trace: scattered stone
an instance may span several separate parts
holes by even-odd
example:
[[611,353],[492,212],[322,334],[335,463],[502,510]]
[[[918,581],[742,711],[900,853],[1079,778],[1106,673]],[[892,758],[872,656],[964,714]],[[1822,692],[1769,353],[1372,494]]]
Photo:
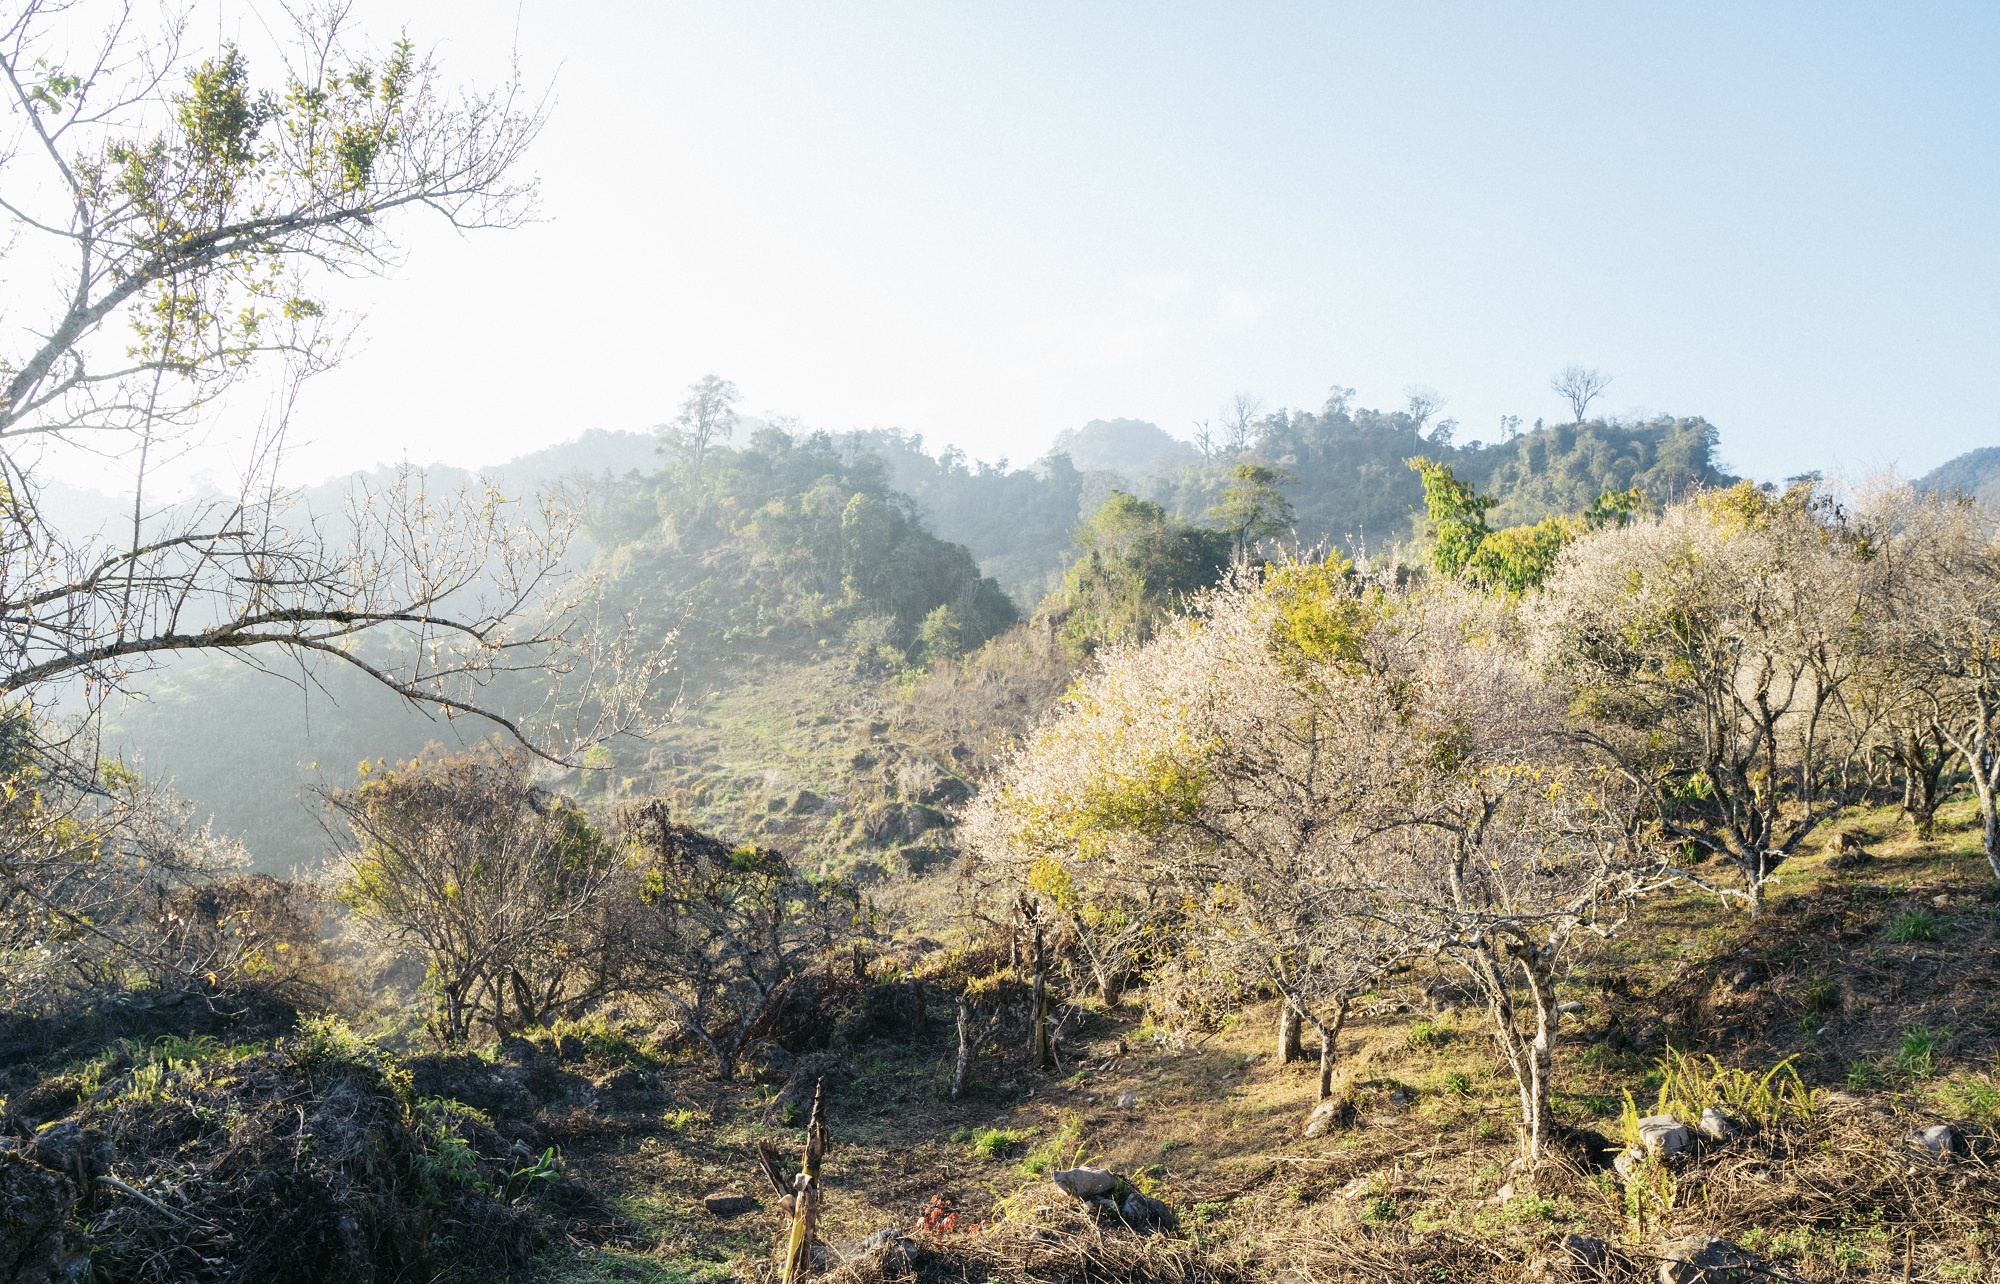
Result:
[[917,1242],[907,1236],[897,1227],[892,1226],[877,1232],[861,1242],[857,1247],[857,1251],[846,1254],[847,1256],[866,1255],[885,1249],[889,1256],[900,1259],[905,1266],[914,1266],[919,1259],[923,1250]]
[[1565,1236],[1562,1242],[1562,1248],[1574,1264],[1593,1269],[1601,1268],[1608,1263],[1612,1251],[1609,1242],[1599,1238],[1572,1233]]
[[1704,1107],[1698,1127],[1703,1136],[1714,1141],[1726,1141],[1738,1136],[1742,1128],[1732,1117],[1713,1107]]
[[1135,1108],[1139,1102],[1134,1094],[1128,1092],[1120,1095],[1117,1099],[1116,1104],[1117,1108],[1127,1110]]
[[750,1196],[717,1193],[704,1196],[703,1204],[708,1212],[722,1218],[733,1218],[755,1210],[761,1206],[756,1198]]
[[1642,1146],[1649,1155],[1664,1159],[1671,1159],[1687,1146],[1690,1136],[1688,1129],[1671,1115],[1655,1115],[1641,1119],[1638,1123],[1638,1132]]
[[1351,1106],[1346,1100],[1339,1098],[1330,1098],[1319,1103],[1306,1121],[1303,1132],[1304,1137],[1310,1139],[1319,1138],[1345,1123],[1351,1114]]
[[1835,835],[1831,844],[1833,854],[1827,863],[1827,867],[1834,870],[1857,868],[1871,863],[1873,858],[1863,847],[1859,836],[1851,832],[1843,831]]
[[1051,1180],[1066,1193],[1076,1198],[1086,1200],[1108,1195],[1117,1188],[1119,1180],[1117,1175],[1105,1170],[1086,1168],[1069,1169],[1051,1173]]
[[1127,1195],[1121,1209],[1124,1220],[1135,1229],[1142,1230],[1157,1228],[1172,1230],[1178,1227],[1177,1216],[1167,1204],[1134,1190]]
[[1620,1180],[1628,1184],[1634,1179],[1634,1174],[1645,1159],[1644,1153],[1636,1149],[1626,1149],[1618,1154],[1612,1161],[1612,1165]]
[[1662,1250],[1658,1277],[1661,1284],[1747,1284],[1765,1279],[1770,1273],[1769,1268],[1753,1254],[1737,1245],[1701,1232],[1697,1232],[1668,1243]]
[[1514,1185],[1510,1182],[1503,1185],[1497,1190],[1493,1199],[1494,1203],[1503,1205],[1515,1197],[1516,1193]]
[[1559,1003],[1555,1009],[1559,1014],[1571,1015],[1583,1012],[1584,1004],[1580,1001],[1573,1000]]
[[1932,904],[1935,908],[1942,909],[1947,909],[1951,907],[1952,903],[1952,898],[1946,894],[1940,894],[1933,898]]
[[1340,1190],[1339,1196],[1344,1199],[1357,1199],[1369,1193],[1374,1179],[1372,1175],[1354,1178]]
[[1911,1145],[1919,1147],[1928,1152],[1931,1157],[1938,1160],[1947,1160],[1958,1154],[1965,1154],[1966,1146],[1957,1131],[1947,1124],[1938,1124],[1913,1133],[1909,1139]]

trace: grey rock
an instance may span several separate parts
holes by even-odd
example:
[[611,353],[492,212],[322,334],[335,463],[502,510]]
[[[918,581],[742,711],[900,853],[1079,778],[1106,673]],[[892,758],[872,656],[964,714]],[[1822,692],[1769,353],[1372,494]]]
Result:
[[84,1240],[70,1228],[70,1216],[76,1200],[76,1188],[64,1175],[35,1166],[17,1153],[0,1152],[0,1270],[9,1284],[45,1284],[90,1278],[90,1264]]
[[705,1196],[702,1203],[709,1213],[722,1218],[733,1218],[755,1210],[760,1207],[758,1200],[751,1196],[719,1193]]
[[1661,1284],[1746,1284],[1763,1279],[1769,1274],[1767,1266],[1755,1255],[1735,1244],[1699,1231],[1669,1243],[1661,1250],[1658,1277]]
[[1117,1187],[1119,1180],[1117,1175],[1105,1170],[1085,1168],[1051,1172],[1051,1179],[1059,1188],[1073,1197],[1086,1200],[1108,1195]]
[[1704,1107],[1697,1129],[1704,1137],[1716,1141],[1727,1141],[1739,1135],[1741,1128],[1735,1119],[1714,1107]]
[[75,1119],[66,1119],[44,1125],[38,1129],[26,1150],[27,1158],[41,1167],[86,1182],[109,1171],[111,1156],[110,1144],[96,1130],[86,1130]]
[[1178,1227],[1177,1216],[1167,1204],[1134,1190],[1127,1195],[1121,1208],[1124,1220],[1135,1229],[1144,1230],[1158,1228],[1172,1230]]
[[1621,1181],[1629,1183],[1646,1157],[1642,1151],[1628,1148],[1617,1155],[1613,1160],[1613,1167]]
[[1641,1119],[1637,1125],[1641,1144],[1648,1154],[1663,1159],[1671,1159],[1686,1147],[1690,1139],[1689,1130],[1671,1115],[1655,1115]]
[[1611,1253],[1611,1246],[1608,1241],[1594,1237],[1571,1233],[1564,1237],[1561,1247],[1574,1264],[1589,1268],[1600,1268],[1608,1263]]
[[1946,1124],[1937,1124],[1914,1133],[1909,1138],[1910,1143],[1925,1150],[1933,1159],[1947,1160],[1965,1150],[1963,1143],[1955,1129]]
[[1133,1109],[1138,1105],[1138,1098],[1133,1094],[1128,1092],[1120,1095],[1117,1099],[1116,1104],[1118,1109]]
[[899,1260],[906,1266],[914,1266],[920,1259],[923,1253],[921,1245],[903,1233],[900,1228],[892,1226],[877,1232],[842,1254],[847,1257],[864,1256],[879,1252],[892,1261]]
[[1338,1098],[1331,1098],[1319,1103],[1309,1116],[1304,1126],[1303,1137],[1310,1139],[1322,1137],[1342,1124],[1347,1116],[1348,1103]]
[[1584,1009],[1584,1003],[1575,1000],[1559,1003],[1555,1010],[1561,1014],[1569,1015],[1581,1013]]
[[1513,1199],[1516,1194],[1515,1186],[1510,1182],[1502,1185],[1496,1192],[1492,1202],[1503,1204]]

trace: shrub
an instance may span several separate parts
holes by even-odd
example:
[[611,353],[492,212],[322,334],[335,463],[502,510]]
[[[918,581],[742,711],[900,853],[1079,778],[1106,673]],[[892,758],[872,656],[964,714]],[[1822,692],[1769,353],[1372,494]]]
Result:
[[[1661,1083],[1654,1112],[1670,1114],[1690,1124],[1697,1123],[1704,1108],[1715,1107],[1738,1119],[1764,1127],[1774,1127],[1788,1115],[1802,1121],[1813,1117],[1818,1106],[1816,1094],[1802,1083],[1793,1065],[1795,1058],[1786,1058],[1761,1073],[1722,1066],[1714,1057],[1697,1057],[1670,1047],[1655,1068]],[[1636,1144],[1637,1113],[1628,1092],[1626,1111],[1627,1141]]]
[[1887,940],[1893,943],[1933,942],[1939,939],[1938,925],[1932,914],[1920,908],[1904,911],[1893,920],[1886,933]]

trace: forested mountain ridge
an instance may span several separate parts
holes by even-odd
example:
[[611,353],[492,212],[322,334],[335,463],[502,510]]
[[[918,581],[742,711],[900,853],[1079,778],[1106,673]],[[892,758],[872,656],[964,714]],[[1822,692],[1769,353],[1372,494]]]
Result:
[[1975,449],[1949,460],[1916,480],[1913,484],[1920,490],[1941,491],[1958,490],[1990,506],[2000,505],[2000,446]]

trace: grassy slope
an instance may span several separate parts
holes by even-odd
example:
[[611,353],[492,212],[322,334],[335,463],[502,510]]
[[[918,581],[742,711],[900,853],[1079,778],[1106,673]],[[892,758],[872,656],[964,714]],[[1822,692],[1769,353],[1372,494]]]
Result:
[[[1916,844],[1887,811],[1851,818],[1877,859],[1859,872],[1829,872],[1818,854],[1796,862],[1762,920],[1722,914],[1688,896],[1656,900],[1629,933],[1578,969],[1564,988],[1586,1007],[1559,1049],[1555,1106],[1564,1123],[1618,1139],[1625,1092],[1649,1111],[1666,1040],[1751,1068],[1793,1056],[1806,1084],[1857,1098],[1820,1097],[1817,1113],[1704,1155],[1679,1175],[1672,1207],[1648,1206],[1639,1225],[1611,1175],[1576,1162],[1544,1174],[1532,1194],[1493,1203],[1513,1153],[1513,1091],[1473,1010],[1442,1013],[1421,993],[1389,994],[1342,1039],[1340,1089],[1353,1095],[1356,1122],[1321,1141],[1298,1135],[1314,1095],[1312,1067],[1274,1063],[1266,1009],[1179,1050],[1153,1037],[1136,1005],[1072,1019],[1071,1050],[1127,1051],[1041,1076],[998,1049],[983,1049],[969,1100],[943,1100],[953,1045],[945,1012],[905,1040],[862,1044],[833,1094],[826,1237],[837,1245],[913,1219],[932,1194],[950,1195],[970,1216],[1061,1217],[1064,1201],[1029,1169],[1080,1155],[1139,1176],[1180,1209],[1189,1235],[1222,1260],[1251,1260],[1259,1272],[1409,1269],[1500,1278],[1571,1230],[1639,1244],[1680,1223],[1745,1241],[1818,1278],[1897,1267],[1912,1253],[1924,1279],[1988,1279],[2000,1247],[2000,1189],[1989,1168],[1916,1165],[1899,1142],[1917,1124],[1975,1116],[2000,1040],[2000,909],[1962,806],[1948,810],[1942,840]],[[620,1120],[615,1134],[570,1144],[569,1158],[641,1227],[652,1251],[581,1250],[550,1259],[549,1279],[675,1279],[763,1262],[778,1232],[769,1209],[726,1223],[700,1211],[700,1196],[720,1188],[756,1193],[749,1166],[757,1137],[794,1145],[799,1132],[761,1121],[770,1086],[711,1084],[684,1066],[664,1113]],[[1890,943],[1890,925],[1919,907],[1933,918],[1937,940]],[[1911,1029],[1939,1034],[1929,1062],[1897,1058]]]

